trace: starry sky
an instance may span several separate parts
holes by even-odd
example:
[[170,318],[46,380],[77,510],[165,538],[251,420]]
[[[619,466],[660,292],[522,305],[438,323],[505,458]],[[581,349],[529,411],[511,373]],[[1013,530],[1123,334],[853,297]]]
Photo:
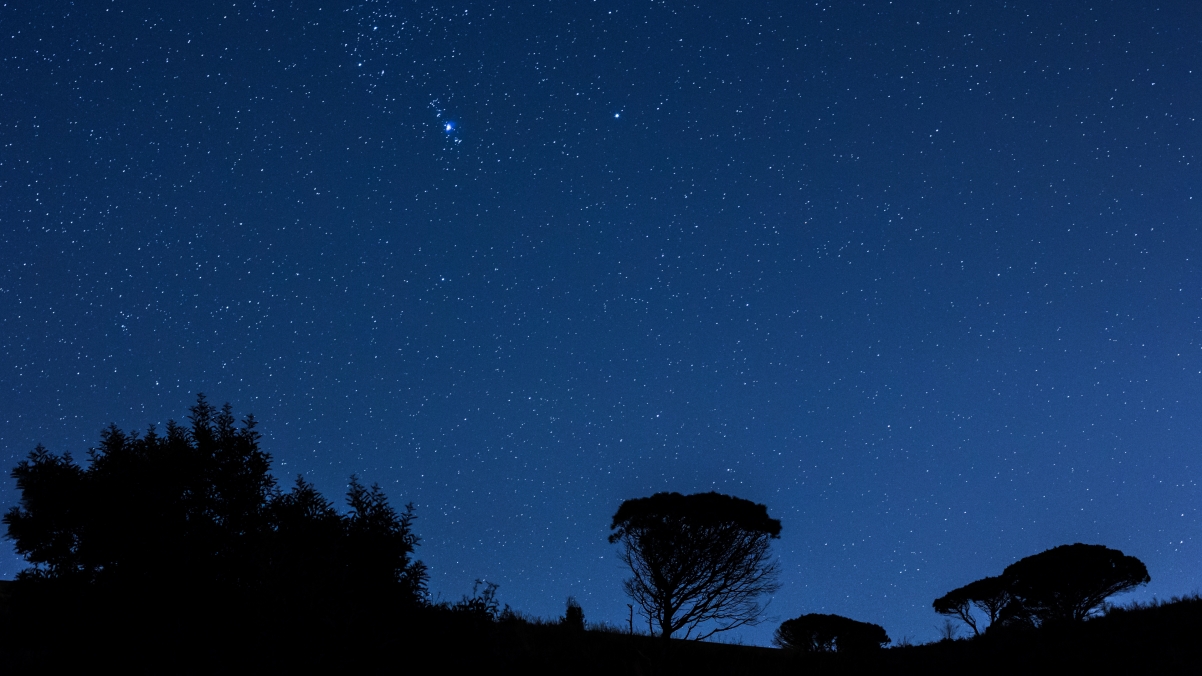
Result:
[[[1202,586],[1202,265],[1199,110],[1202,106],[1202,16],[1193,2],[717,2],[582,0],[488,2],[248,0],[175,3],[98,0],[91,2],[9,2],[0,8],[0,456],[10,468],[38,443],[81,456],[108,422],[132,430],[184,417],[197,392],[256,415],[282,484],[301,472],[329,496],[342,495],[349,474],[383,485],[395,503],[414,502],[434,598],[457,600],[478,577],[499,583],[498,599],[534,616],[557,617],[572,594],[591,620],[626,625],[623,571],[605,535],[620,501],[661,491],[720,491],[764,503],[784,528],[774,547],[784,572],[766,624],[729,638],[766,645],[778,621],[812,611],[882,624],[895,640],[937,638],[933,598],[1045,548],[1078,541],[1111,545],[1146,562],[1154,582],[1128,599],[1189,593]],[[4,544],[0,577],[12,578],[23,562]],[[18,499],[10,479],[0,489],[4,506]]]

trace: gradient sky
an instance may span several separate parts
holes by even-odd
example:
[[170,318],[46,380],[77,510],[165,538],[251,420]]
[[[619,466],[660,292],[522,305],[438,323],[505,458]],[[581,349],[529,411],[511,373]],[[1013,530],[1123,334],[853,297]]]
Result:
[[[135,429],[184,417],[197,392],[256,415],[283,484],[300,472],[337,498],[351,473],[384,486],[395,503],[414,502],[433,594],[454,601],[480,577],[499,583],[499,599],[530,615],[557,616],[573,594],[590,620],[626,624],[623,572],[605,535],[620,501],[661,491],[719,491],[765,503],[785,528],[775,548],[784,571],[770,622],[739,637],[765,645],[778,621],[815,611],[880,623],[894,639],[935,639],[934,597],[1051,546],[1079,541],[1113,546],[1146,562],[1153,583],[1128,599],[1189,593],[1202,586],[1202,265],[1199,114],[1202,103],[1202,12],[1195,2],[606,2],[324,2],[260,0],[177,2],[7,2],[0,10],[0,457],[10,468],[38,443],[81,456],[108,422]],[[23,565],[5,544],[0,577],[11,578]],[[18,499],[10,479],[0,491],[4,506]]]

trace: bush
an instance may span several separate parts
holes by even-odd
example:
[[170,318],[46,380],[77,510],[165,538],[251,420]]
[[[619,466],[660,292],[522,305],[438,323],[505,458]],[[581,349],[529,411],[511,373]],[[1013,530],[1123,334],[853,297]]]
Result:
[[774,643],[780,647],[803,653],[831,653],[860,655],[876,651],[891,642],[882,626],[831,614],[806,614],[794,619],[783,622],[774,634]]

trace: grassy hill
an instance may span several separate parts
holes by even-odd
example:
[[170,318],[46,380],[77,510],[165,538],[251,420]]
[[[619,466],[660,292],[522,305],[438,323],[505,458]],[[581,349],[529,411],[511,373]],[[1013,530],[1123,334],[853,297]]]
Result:
[[1082,623],[1031,631],[991,632],[972,640],[948,641],[886,651],[889,665],[904,673],[949,673],[970,666],[977,673],[1018,673],[1034,670],[1041,673],[1202,673],[1202,598],[1194,595],[1170,601],[1112,609],[1105,615]]
[[772,648],[674,640],[667,644],[656,638],[606,629],[576,630],[558,623],[508,616],[498,621],[436,607],[403,617],[383,611],[369,618],[274,618],[268,608],[227,608],[228,613],[199,615],[192,609],[158,605],[158,612],[145,616],[125,612],[114,604],[73,604],[68,598],[44,603],[14,593],[13,583],[0,583],[0,673],[25,673],[118,667],[125,673],[334,673],[366,669],[381,673],[428,672],[483,674],[531,674],[746,675],[880,673],[885,674],[1202,673],[1202,599],[1196,596],[1165,602],[1112,610],[1104,616],[1076,625],[1030,631],[992,632],[979,638],[886,649],[869,656],[803,655]]

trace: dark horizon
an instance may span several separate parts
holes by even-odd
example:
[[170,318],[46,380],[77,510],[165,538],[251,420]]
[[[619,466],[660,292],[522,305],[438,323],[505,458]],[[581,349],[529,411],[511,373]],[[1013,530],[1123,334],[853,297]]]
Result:
[[[349,474],[381,484],[394,504],[414,503],[432,593],[458,600],[479,577],[499,584],[498,599],[528,614],[554,618],[574,596],[589,620],[626,624],[625,574],[605,536],[621,502],[662,491],[726,493],[764,504],[784,528],[774,546],[783,574],[768,614],[834,613],[883,626],[895,640],[937,638],[934,598],[1037,552],[1071,542],[1107,545],[1145,561],[1153,582],[1119,601],[1188,594],[1200,588],[1199,436],[1202,375],[1198,94],[1199,16],[1185,1],[1148,8],[1115,2],[1052,8],[1030,2],[696,6],[679,2],[435,3],[215,2],[177,9],[120,1],[84,6],[62,2],[0,8],[8,86],[0,94],[0,410],[0,459],[10,469],[37,444],[81,458],[109,422],[131,431],[180,419],[199,391],[257,417],[281,484],[302,473],[326,496],[342,496]],[[4,545],[0,579],[11,579],[25,564]],[[778,621],[738,635],[766,646]],[[4,508],[18,498],[10,479],[0,489]]]

